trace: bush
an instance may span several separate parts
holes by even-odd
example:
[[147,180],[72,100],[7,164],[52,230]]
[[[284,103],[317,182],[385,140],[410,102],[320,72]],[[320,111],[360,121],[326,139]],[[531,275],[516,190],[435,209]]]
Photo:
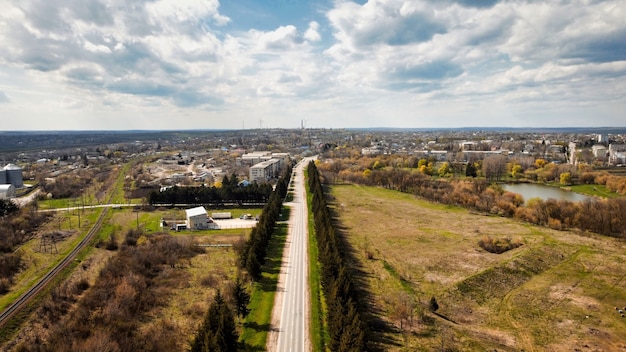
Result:
[[85,278],[83,278],[76,283],[76,289],[75,293],[78,294],[82,293],[84,291],[90,287],[90,285],[87,279]]
[[491,253],[500,254],[512,249],[519,248],[522,244],[520,240],[513,241],[510,237],[502,238],[493,238],[490,236],[486,236],[481,239],[478,244],[482,248],[487,251]]
[[112,251],[114,251],[118,249],[117,237],[115,233],[116,232],[112,232],[109,237],[109,239],[106,243],[105,245],[105,249]]
[[206,287],[217,287],[217,286],[219,282],[219,278],[215,275],[212,273],[211,273],[202,278],[200,284]]
[[0,278],[0,295],[9,292],[9,290],[11,286],[11,280],[10,280],[7,278]]

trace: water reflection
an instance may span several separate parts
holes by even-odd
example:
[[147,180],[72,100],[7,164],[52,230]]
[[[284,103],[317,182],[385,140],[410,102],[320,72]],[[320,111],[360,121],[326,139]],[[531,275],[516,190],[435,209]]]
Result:
[[557,200],[564,200],[576,202],[583,201],[587,199],[591,199],[591,197],[573,192],[563,190],[557,187],[553,187],[539,184],[532,184],[523,183],[519,184],[507,184],[502,187],[507,191],[517,193],[523,196],[524,200],[527,201],[532,198],[541,198],[542,200],[546,200],[550,198]]

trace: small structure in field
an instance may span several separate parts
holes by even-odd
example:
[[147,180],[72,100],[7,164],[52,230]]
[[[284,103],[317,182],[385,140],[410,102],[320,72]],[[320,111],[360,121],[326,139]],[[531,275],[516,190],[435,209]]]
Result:
[[191,208],[186,210],[187,226],[188,229],[196,229],[194,230],[208,229],[213,221],[209,217],[204,207],[200,206],[200,207]]
[[214,212],[211,214],[211,218],[216,219],[231,219],[232,217],[232,216],[231,212]]

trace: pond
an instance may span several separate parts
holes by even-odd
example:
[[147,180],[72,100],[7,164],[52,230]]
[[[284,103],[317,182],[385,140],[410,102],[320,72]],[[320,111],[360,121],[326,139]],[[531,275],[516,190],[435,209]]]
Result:
[[542,200],[546,200],[550,198],[557,200],[564,200],[576,202],[588,199],[592,199],[592,197],[569,191],[562,190],[561,188],[537,184],[522,183],[518,184],[507,184],[503,185],[503,189],[507,191],[517,193],[523,196],[524,200],[527,201],[532,198],[541,198]]

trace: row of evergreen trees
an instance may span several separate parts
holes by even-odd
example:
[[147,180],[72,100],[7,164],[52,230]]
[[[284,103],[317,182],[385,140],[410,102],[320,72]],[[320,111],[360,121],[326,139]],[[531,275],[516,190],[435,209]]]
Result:
[[201,326],[197,332],[190,349],[191,352],[220,351],[237,351],[237,342],[238,336],[232,311],[226,303],[219,289],[212,302]]
[[332,218],[327,205],[319,174],[314,162],[308,164],[307,172],[309,185],[312,196],[312,210],[314,218],[315,231],[319,252],[319,261],[321,265],[321,282],[323,291],[327,304],[327,310],[326,323],[330,339],[327,348],[332,351],[367,351],[367,344],[364,324],[359,313],[358,295],[349,274],[345,256],[338,235],[332,222]]
[[[241,280],[237,278],[230,291],[230,306],[219,290],[209,308],[202,325],[197,332],[191,344],[191,352],[227,352],[238,351],[238,335],[235,322],[235,315],[243,318],[248,315],[249,311],[247,307],[250,301],[250,297]],[[283,200],[287,193],[292,168],[288,167],[278,182],[275,189],[271,194],[268,201],[264,207],[257,225],[253,228],[249,238],[238,253],[240,268],[245,269],[252,280],[257,281],[261,278],[261,267],[264,263],[268,245],[276,222],[279,218]]]
[[262,203],[267,202],[272,192],[272,186],[267,183],[263,183],[259,184],[255,182],[245,185],[241,184],[234,173],[229,177],[228,175],[224,176],[221,187],[207,187],[203,186],[197,187],[181,187],[175,186],[161,192],[152,191],[147,199],[151,205],[166,204],[201,204],[218,205],[226,203]]
[[261,277],[261,266],[264,264],[268,245],[281,212],[283,200],[287,194],[292,167],[290,166],[285,169],[281,178],[279,179],[274,192],[270,195],[269,200],[264,207],[258,222],[252,230],[249,238],[241,249],[239,255],[239,263],[240,267],[245,269],[253,281],[258,281]]

